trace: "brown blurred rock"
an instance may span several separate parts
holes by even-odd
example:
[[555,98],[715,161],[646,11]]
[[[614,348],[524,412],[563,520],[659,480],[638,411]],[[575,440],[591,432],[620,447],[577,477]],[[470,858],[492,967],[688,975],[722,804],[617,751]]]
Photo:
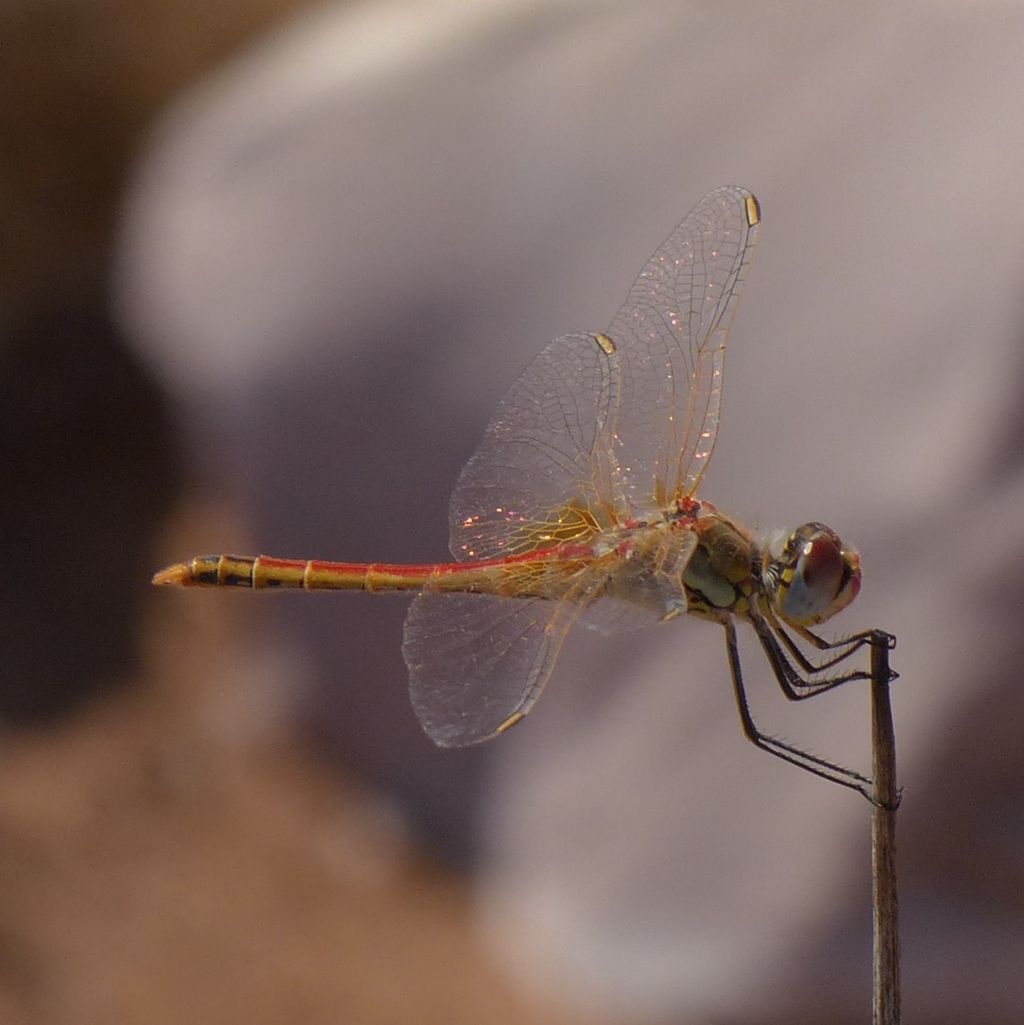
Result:
[[214,5],[162,3],[157,0],[96,0],[86,3],[50,0],[44,3],[6,5],[0,14],[4,54],[0,75],[0,138],[4,139],[0,183],[0,300],[17,307],[49,300],[53,292],[94,293],[105,284],[107,251],[124,178],[154,114],[183,86],[279,18],[303,5],[299,0],[232,0]]
[[418,856],[394,813],[315,763],[305,752],[277,737],[272,714],[258,715],[259,685],[247,682],[245,647],[234,638],[242,603],[192,603],[161,591],[150,623],[147,680],[59,729],[7,738],[0,756],[0,869],[5,897],[0,926],[0,1016],[5,1023],[202,1023],[341,1022],[496,1023],[568,1021],[530,1003],[506,984],[478,947],[464,883]]

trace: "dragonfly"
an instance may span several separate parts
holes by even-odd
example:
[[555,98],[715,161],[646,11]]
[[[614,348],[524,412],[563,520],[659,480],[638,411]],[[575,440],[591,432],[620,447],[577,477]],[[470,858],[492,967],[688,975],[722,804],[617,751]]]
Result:
[[571,627],[581,623],[609,634],[690,614],[723,627],[730,675],[744,735],[758,747],[810,772],[870,796],[871,779],[761,732],[750,712],[739,655],[736,622],[750,626],[786,699],[803,700],[870,674],[845,664],[871,637],[869,630],[831,642],[812,630],[849,605],[861,587],[861,556],[825,524],[810,521],[792,530],[755,532],[698,495],[720,423],[724,363],[736,309],[761,226],[760,205],[751,191],[730,185],[708,193],[647,261],[607,330],[563,335],[547,344],[502,399],[455,487],[450,506],[450,549],[455,561],[417,565],[343,562],[222,554],[197,557],[159,571],[152,580],[159,585],[415,593],[405,621],[403,646],[413,707],[426,733],[441,747],[463,746],[495,738],[523,720],[541,695]]

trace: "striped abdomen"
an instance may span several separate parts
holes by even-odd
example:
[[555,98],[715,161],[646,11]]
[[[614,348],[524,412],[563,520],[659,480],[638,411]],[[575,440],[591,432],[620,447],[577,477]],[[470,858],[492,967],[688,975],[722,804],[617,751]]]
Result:
[[350,563],[226,555],[201,556],[165,569],[154,575],[153,582],[158,585],[322,590],[475,592],[521,596],[534,595],[558,597],[573,574],[586,563],[590,550],[582,546],[564,547],[558,549],[478,562],[409,565],[373,563]]

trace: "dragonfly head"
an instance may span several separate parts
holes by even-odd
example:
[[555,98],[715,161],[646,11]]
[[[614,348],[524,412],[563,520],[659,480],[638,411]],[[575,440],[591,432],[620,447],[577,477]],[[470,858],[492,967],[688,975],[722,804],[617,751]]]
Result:
[[786,540],[781,550],[766,555],[766,579],[772,583],[772,604],[777,615],[791,626],[811,626],[827,620],[851,603],[859,591],[861,582],[860,557],[856,550],[844,544],[837,534],[825,525],[812,522],[797,528]]

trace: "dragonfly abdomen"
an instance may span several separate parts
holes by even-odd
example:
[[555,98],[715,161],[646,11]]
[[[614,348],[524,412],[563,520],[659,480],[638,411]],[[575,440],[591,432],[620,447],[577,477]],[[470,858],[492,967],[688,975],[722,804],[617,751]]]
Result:
[[414,564],[350,563],[225,554],[200,556],[160,571],[153,578],[154,584],[189,587],[237,587],[255,589],[348,590],[371,592],[435,591],[492,593],[513,596],[559,596],[559,587],[578,565],[578,550],[573,550],[574,558],[523,556],[463,563]]
[[266,556],[244,556],[224,554],[196,557],[188,562],[173,565],[155,575],[154,584],[208,587],[237,587],[259,589],[350,590],[364,591],[421,590],[427,586],[432,574],[438,567],[433,565],[401,565],[329,562],[315,560],[285,559]]

